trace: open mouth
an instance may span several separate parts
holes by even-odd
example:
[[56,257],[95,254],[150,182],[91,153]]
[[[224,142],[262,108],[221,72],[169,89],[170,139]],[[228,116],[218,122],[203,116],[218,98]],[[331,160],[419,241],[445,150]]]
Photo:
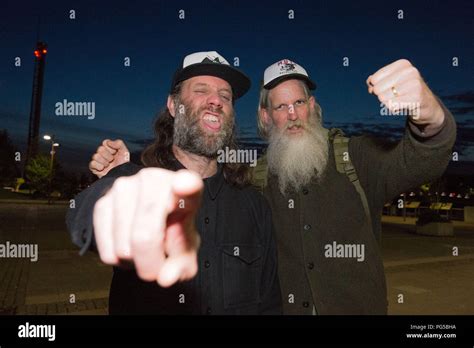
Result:
[[205,112],[203,117],[202,118],[203,123],[205,127],[213,131],[217,131],[221,129],[221,121],[219,116],[213,113],[207,112]]
[[292,133],[299,133],[303,131],[303,127],[300,125],[294,125],[287,127],[287,132]]

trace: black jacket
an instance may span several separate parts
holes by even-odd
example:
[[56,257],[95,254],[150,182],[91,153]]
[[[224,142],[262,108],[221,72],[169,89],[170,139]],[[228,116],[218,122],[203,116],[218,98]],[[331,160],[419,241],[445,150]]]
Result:
[[[198,275],[190,281],[177,284],[169,288],[162,288],[155,282],[144,282],[138,278],[134,269],[126,269],[115,267],[109,296],[109,314],[281,314],[281,295],[279,285],[277,267],[277,254],[270,209],[264,197],[252,188],[237,189],[226,182],[220,166],[218,172],[213,176],[204,180],[205,187],[201,205],[196,218],[196,225],[201,237],[201,245],[198,258],[199,266]],[[95,202],[110,188],[117,177],[133,175],[142,168],[132,163],[128,163],[113,169],[104,177],[82,192],[76,197],[75,208],[68,211],[67,223],[73,242],[82,248],[81,253],[94,246],[92,215]],[[184,167],[176,160],[172,170],[178,170]]]

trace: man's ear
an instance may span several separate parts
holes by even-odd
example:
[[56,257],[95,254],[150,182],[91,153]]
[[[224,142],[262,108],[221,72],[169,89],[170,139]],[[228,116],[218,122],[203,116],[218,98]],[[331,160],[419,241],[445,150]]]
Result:
[[309,99],[309,104],[312,109],[314,109],[315,105],[316,101],[315,103],[315,99],[314,96],[311,96]]
[[271,122],[270,116],[267,110],[267,109],[259,107],[259,116],[261,120],[264,125],[269,125]]
[[174,100],[171,95],[168,95],[167,102],[167,106],[168,110],[172,117],[175,117],[175,105]]

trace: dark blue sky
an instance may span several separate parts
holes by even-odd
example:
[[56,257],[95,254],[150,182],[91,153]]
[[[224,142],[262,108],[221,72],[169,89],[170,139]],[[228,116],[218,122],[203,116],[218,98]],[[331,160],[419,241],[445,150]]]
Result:
[[[282,58],[289,58],[303,65],[319,86],[315,93],[322,106],[325,125],[342,127],[351,134],[370,132],[386,137],[397,137],[405,122],[399,117],[379,116],[380,106],[376,99],[367,93],[365,82],[367,76],[396,59],[407,58],[419,69],[427,82],[453,112],[460,127],[457,145],[461,160],[474,160],[474,144],[472,122],[474,118],[474,51],[473,6],[471,1],[381,1],[360,3],[355,1],[139,1],[2,1],[0,8],[0,128],[7,128],[17,146],[23,147],[27,138],[38,15],[41,16],[41,37],[48,45],[42,113],[41,133],[55,133],[61,145],[58,158],[67,166],[77,169],[86,167],[90,156],[103,138],[123,138],[137,151],[144,141],[152,137],[151,125],[154,115],[164,105],[172,74],[187,53],[205,50],[216,50],[232,62],[238,56],[241,69],[251,77],[253,85],[249,93],[236,103],[238,122],[242,130],[250,135],[255,134],[255,110],[258,98],[258,86],[266,66]],[[58,116],[54,115],[54,104],[63,100],[96,102],[96,118],[90,121],[86,117]],[[22,57],[22,67],[14,67],[14,57]],[[451,66],[452,57],[459,57],[459,67]],[[76,10],[76,20],[69,19],[69,9]],[[397,9],[404,10],[404,20],[397,19]],[[124,67],[124,57],[131,57],[131,67]],[[178,20],[179,9],[185,10],[185,20]],[[342,65],[342,57],[349,57],[349,68]],[[295,10],[295,19],[288,20],[289,9]]]

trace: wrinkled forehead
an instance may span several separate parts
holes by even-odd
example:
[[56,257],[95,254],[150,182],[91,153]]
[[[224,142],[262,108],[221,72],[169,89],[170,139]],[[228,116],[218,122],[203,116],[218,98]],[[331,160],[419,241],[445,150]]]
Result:
[[269,96],[270,100],[274,102],[281,101],[286,101],[294,99],[304,98],[307,96],[305,92],[304,86],[304,82],[300,80],[296,79],[290,79],[292,80],[287,80],[279,84],[273,88],[269,92]]

